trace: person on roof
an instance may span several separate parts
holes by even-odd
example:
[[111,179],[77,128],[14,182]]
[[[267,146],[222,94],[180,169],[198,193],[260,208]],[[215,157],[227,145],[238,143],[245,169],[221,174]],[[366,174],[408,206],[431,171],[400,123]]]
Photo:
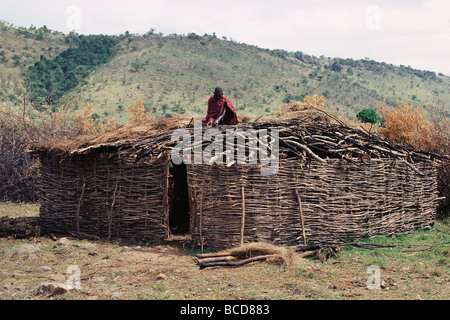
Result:
[[213,95],[209,98],[208,103],[208,108],[206,117],[205,122],[208,125],[235,125],[239,124],[237,114],[233,105],[230,100],[223,95],[223,91],[219,86],[215,90]]

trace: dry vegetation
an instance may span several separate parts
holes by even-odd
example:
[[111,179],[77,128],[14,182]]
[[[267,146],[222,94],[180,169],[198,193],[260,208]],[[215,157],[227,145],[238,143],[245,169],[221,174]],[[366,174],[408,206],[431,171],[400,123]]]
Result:
[[[379,128],[379,133],[389,140],[405,145],[409,145],[422,150],[439,154],[450,155],[450,123],[443,106],[437,107],[431,106],[426,110],[420,107],[414,107],[403,101],[400,101],[396,107],[389,106],[384,102],[377,105],[384,123],[384,127]],[[450,205],[450,161],[446,161],[438,167],[438,184],[441,197],[446,197],[441,202],[448,212]]]

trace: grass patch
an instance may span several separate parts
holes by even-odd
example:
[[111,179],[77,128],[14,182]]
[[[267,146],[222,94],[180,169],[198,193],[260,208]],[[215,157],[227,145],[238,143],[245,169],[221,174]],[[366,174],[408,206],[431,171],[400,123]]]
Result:
[[22,203],[4,202],[0,202],[0,217],[20,218],[21,217],[39,217],[39,204]]

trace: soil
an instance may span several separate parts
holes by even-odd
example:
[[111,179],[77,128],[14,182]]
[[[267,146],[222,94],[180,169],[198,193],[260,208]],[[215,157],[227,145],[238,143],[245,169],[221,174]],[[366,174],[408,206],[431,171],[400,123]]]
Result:
[[4,238],[11,237],[15,239],[27,239],[33,237],[38,237],[42,236],[46,234],[45,229],[41,226],[39,222],[39,218],[35,217],[24,217],[18,218],[0,217],[0,238],[3,237]]

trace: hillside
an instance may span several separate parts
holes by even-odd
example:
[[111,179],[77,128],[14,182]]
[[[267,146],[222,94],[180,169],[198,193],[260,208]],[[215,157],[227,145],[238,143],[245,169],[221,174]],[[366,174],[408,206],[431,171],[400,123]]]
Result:
[[70,43],[70,37],[57,32],[53,32],[45,27],[39,28],[25,28],[21,27],[17,28],[10,26],[4,22],[0,22],[0,102],[20,104],[25,90],[25,79],[24,74],[29,66],[40,60],[41,55],[49,58],[53,58],[60,54],[63,50],[67,49]]
[[[207,101],[215,86],[222,86],[225,94],[231,99],[238,112],[253,115],[270,115],[287,102],[303,99],[304,95],[321,94],[328,99],[328,107],[351,118],[361,109],[374,106],[384,99],[393,106],[400,99],[416,105],[443,103],[450,112],[450,78],[441,74],[378,62],[368,59],[361,60],[315,57],[299,52],[289,52],[282,50],[268,50],[208,35],[201,36],[194,34],[164,36],[150,32],[142,36],[125,34],[114,38],[117,42],[110,58],[96,64],[75,88],[68,88],[64,98],[70,98],[76,109],[92,103],[94,111],[100,118],[111,117],[122,123],[127,120],[126,107],[141,99],[154,117],[171,117],[179,115],[204,115]],[[36,29],[15,28],[2,24],[0,29],[2,41],[0,51],[0,102],[20,104],[20,95],[24,92],[23,81],[27,76],[28,68],[38,61],[44,59],[57,61],[67,48],[76,46],[77,34],[65,35],[42,28]]]

